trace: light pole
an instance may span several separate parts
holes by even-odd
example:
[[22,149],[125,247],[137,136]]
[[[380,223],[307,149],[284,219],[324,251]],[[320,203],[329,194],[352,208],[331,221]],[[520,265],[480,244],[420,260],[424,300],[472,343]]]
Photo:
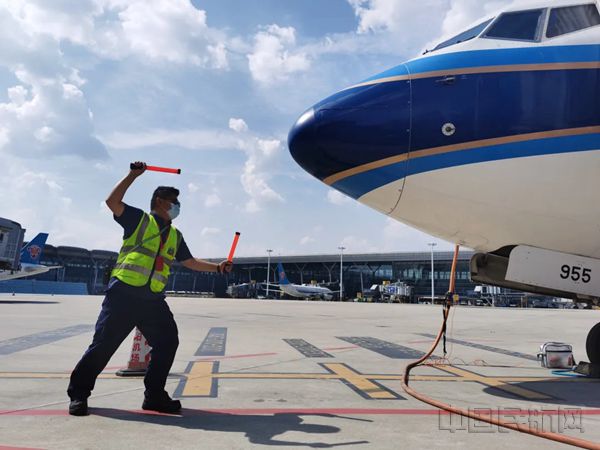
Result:
[[345,247],[341,246],[337,247],[340,251],[340,284],[339,282],[340,290],[340,302],[343,298],[343,250],[345,250]]
[[428,244],[431,248],[431,298],[432,306],[434,303],[434,265],[433,252],[434,246],[438,245],[435,243],[428,243]]
[[269,291],[270,271],[270,256],[273,251],[272,249],[267,249],[266,251],[268,254],[267,276],[266,296],[267,300],[269,297]]

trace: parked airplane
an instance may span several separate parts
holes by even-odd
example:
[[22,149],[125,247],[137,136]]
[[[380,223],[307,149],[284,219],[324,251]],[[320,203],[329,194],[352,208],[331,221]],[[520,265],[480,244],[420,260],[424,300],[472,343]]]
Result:
[[[600,183],[600,17],[597,1],[556,0],[505,9],[435,47],[427,53],[347,88],[323,100],[302,114],[287,137],[291,155],[303,168],[328,185],[393,218],[438,237],[477,250],[470,263],[473,281],[589,302],[600,300],[600,210],[597,206]],[[600,323],[588,334],[587,349],[590,361],[600,363]]]
[[274,286],[279,287],[281,291],[293,297],[301,298],[314,299],[330,300],[333,298],[333,294],[340,291],[333,291],[328,288],[324,287],[303,284],[301,285],[291,283],[287,277],[281,263],[278,263],[279,284],[269,284],[269,286]]
[[49,266],[41,265],[40,262],[43,249],[48,236],[48,233],[39,233],[37,236],[21,249],[20,262],[20,266],[19,270],[0,270],[0,281],[31,276],[47,272],[51,269],[55,269],[62,266]]

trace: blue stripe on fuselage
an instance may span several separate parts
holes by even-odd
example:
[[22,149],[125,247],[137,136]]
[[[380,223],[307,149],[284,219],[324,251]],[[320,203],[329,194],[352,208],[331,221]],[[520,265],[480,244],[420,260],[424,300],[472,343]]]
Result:
[[[336,93],[315,105],[317,120],[314,150],[304,155],[306,161],[302,166],[320,180],[357,166],[408,152],[408,134],[406,130],[410,128],[410,151],[511,135],[590,126],[600,123],[600,105],[597,101],[600,85],[600,70],[593,68],[560,68],[536,71],[518,64],[565,62],[587,62],[600,60],[600,45],[581,45],[471,51],[434,56],[410,61],[411,73],[427,73],[445,68],[451,68],[506,65],[515,71],[491,72],[457,76],[454,84],[448,86],[435,81],[441,76],[417,78],[411,82],[386,82],[359,86]],[[372,78],[408,74],[403,64]],[[449,121],[457,127],[454,136],[443,136],[441,126]]]
[[560,46],[541,46],[521,48],[501,49],[477,50],[449,53],[424,57],[412,60],[363,80],[365,82],[407,74],[407,68],[411,75],[434,71],[466,68],[505,65],[537,64],[560,63],[591,62],[599,61],[600,55],[600,45],[592,45]]
[[548,139],[540,139],[522,142],[481,147],[467,150],[453,151],[436,155],[421,157],[375,169],[342,179],[331,186],[356,199],[373,190],[408,176],[450,167],[507,159],[546,155],[587,151],[600,149],[600,133],[560,137]]

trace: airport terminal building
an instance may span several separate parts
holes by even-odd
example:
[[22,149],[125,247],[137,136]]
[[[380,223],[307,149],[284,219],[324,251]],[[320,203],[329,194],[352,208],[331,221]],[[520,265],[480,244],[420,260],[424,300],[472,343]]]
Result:
[[[291,282],[300,284],[314,282],[328,286],[333,290],[339,290],[340,270],[340,254],[324,254],[319,255],[275,256],[240,257],[235,259],[233,271],[226,275],[194,272],[177,263],[173,267],[167,291],[176,291],[213,293],[217,296],[225,296],[228,286],[246,283],[260,283],[267,280],[267,266],[271,267],[269,279],[271,283],[278,281],[277,264],[281,262]],[[342,260],[342,274],[344,298],[353,298],[372,285],[400,281],[411,287],[414,299],[431,296],[431,252],[398,252],[396,253],[344,254]],[[63,267],[30,278],[34,280],[17,280],[0,283],[0,290],[6,292],[23,290],[45,292],[62,284],[62,289],[55,293],[64,293],[66,283],[78,283],[78,294],[84,288],[90,294],[100,294],[105,290],[109,271],[118,256],[116,252],[61,246],[56,247],[46,244],[42,254],[42,264]],[[443,296],[448,288],[453,252],[433,252],[434,270],[433,276],[436,296]],[[475,287],[469,279],[469,262],[472,252],[464,251],[459,254],[456,288],[460,295],[468,295]],[[208,259],[217,263],[223,259]]]

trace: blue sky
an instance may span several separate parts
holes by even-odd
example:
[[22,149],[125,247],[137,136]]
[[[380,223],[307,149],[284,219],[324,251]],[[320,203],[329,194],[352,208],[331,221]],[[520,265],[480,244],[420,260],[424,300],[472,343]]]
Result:
[[103,203],[115,183],[126,174],[130,161],[143,160],[150,164],[183,168],[181,177],[147,172],[133,184],[124,201],[147,210],[151,193],[157,185],[173,185],[181,189],[182,214],[176,222],[196,257],[225,256],[235,230],[242,231],[238,255],[261,255],[269,247],[277,254],[336,253],[338,245],[344,245],[349,253],[427,250],[427,242],[436,241],[442,250],[450,245],[411,229],[349,199],[312,178],[296,165],[287,151],[286,138],[290,126],[305,109],[327,95],[414,56],[443,37],[459,31],[481,16],[510,2],[503,0],[202,0],[6,0],[0,2],[0,152],[4,164],[0,188],[0,215],[18,222],[28,230],[26,240],[43,230],[50,233],[50,244],[117,250],[122,232]]

